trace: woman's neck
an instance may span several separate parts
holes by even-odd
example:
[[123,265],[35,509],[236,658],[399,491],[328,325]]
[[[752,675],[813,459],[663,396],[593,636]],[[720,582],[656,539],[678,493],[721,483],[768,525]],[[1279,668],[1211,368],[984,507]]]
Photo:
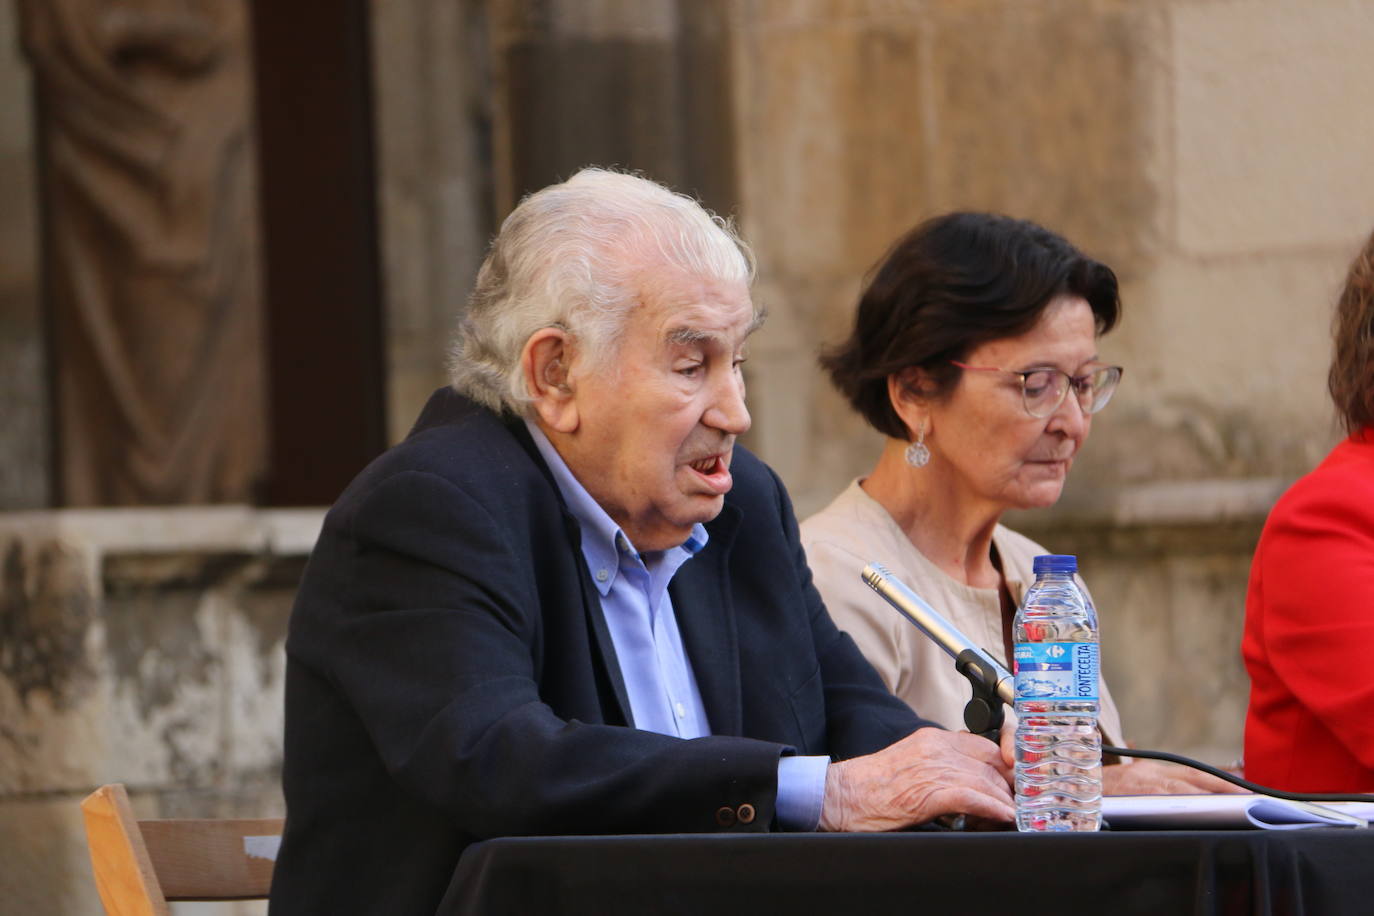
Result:
[[912,467],[905,460],[906,442],[889,438],[873,471],[861,484],[864,491],[882,506],[922,554],[953,579],[977,588],[997,588],[1002,578],[992,559],[992,536],[1003,509],[999,505],[970,497],[952,467],[932,456],[931,462],[923,468]]

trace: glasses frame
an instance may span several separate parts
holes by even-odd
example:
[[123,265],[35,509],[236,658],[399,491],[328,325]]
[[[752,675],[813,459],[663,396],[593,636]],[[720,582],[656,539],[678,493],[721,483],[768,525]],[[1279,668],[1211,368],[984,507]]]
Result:
[[[1043,419],[1052,415],[1059,409],[1071,389],[1075,391],[1079,406],[1085,416],[1100,412],[1110,402],[1124,373],[1124,367],[1112,365],[1101,366],[1084,375],[1072,376],[1060,369],[1048,366],[1022,371],[993,367],[969,365],[956,360],[949,360],[951,364],[964,370],[991,372],[996,372],[1019,377],[1023,408],[1030,417]],[[1039,413],[1032,410],[1026,388],[1027,379],[1031,375],[1040,372],[1053,372],[1067,380],[1053,406]],[[1088,384],[1093,376],[1104,371],[1115,374],[1107,394],[1100,404],[1094,405],[1092,400],[1085,404],[1084,395],[1092,395],[1097,390]]]

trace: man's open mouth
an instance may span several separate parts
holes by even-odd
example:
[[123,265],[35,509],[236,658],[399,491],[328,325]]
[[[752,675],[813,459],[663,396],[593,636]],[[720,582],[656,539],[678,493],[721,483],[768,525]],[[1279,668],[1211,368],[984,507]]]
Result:
[[689,463],[689,467],[704,475],[710,476],[722,468],[723,463],[720,455],[712,455]]
[[687,467],[697,475],[697,479],[706,492],[714,496],[721,496],[730,490],[733,482],[728,466],[729,452],[710,455],[686,463]]

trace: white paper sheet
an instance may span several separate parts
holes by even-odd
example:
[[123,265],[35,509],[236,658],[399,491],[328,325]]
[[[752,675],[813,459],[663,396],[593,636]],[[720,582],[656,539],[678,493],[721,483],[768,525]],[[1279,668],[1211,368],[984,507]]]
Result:
[[[1102,815],[1112,826],[1133,829],[1231,829],[1256,827],[1266,829],[1296,829],[1324,826],[1348,826],[1336,818],[1325,818],[1284,801],[1263,796],[1219,794],[1214,795],[1158,796],[1107,796],[1103,798]],[[1354,802],[1332,802],[1323,806],[1359,816],[1368,821],[1374,821],[1374,803]]]

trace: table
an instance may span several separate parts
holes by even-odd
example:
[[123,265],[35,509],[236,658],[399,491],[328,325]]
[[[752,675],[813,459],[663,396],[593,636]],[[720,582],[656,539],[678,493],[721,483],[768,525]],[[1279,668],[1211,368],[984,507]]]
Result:
[[949,913],[957,912],[1158,914],[1314,914],[1320,916],[1374,912],[1374,830],[1313,829],[1298,831],[1192,831],[1041,835],[970,833],[678,835],[496,839],[470,846],[461,858],[440,913],[672,914]]

